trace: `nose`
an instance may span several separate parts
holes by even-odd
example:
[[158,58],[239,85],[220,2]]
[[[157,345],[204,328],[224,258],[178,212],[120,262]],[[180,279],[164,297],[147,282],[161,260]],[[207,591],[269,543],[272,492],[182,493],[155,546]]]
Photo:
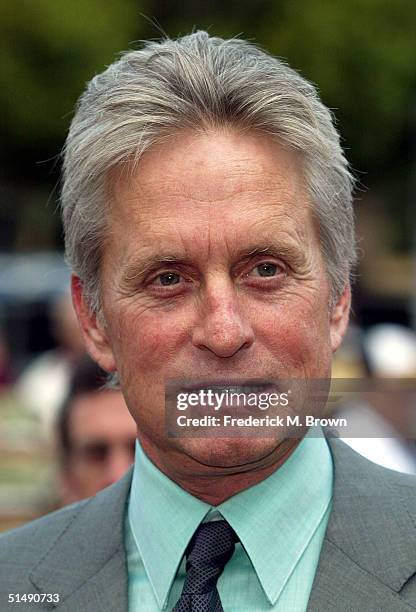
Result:
[[193,331],[193,345],[202,350],[207,350],[221,358],[231,357],[243,349],[249,348],[255,339],[251,325],[243,311],[235,288],[232,283],[221,282],[206,288],[204,297],[201,297],[200,314]]
[[132,464],[132,458],[130,453],[120,445],[121,446],[114,446],[110,452],[104,467],[105,473],[106,486],[109,486],[119,480],[126,472]]

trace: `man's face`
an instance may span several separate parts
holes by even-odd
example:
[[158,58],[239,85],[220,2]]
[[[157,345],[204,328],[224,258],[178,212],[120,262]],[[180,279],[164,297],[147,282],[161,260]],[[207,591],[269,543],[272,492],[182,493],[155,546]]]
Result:
[[67,504],[94,495],[103,488],[114,483],[124,474],[134,461],[134,449],[136,434],[136,425],[127,408],[122,395],[120,391],[100,391],[85,393],[75,398],[71,407],[68,425],[68,431],[70,446],[67,461],[62,473],[62,503]]
[[126,401],[137,422],[141,444],[156,464],[166,466],[173,477],[182,470],[201,474],[224,470],[246,470],[278,456],[277,440],[239,440],[167,438],[164,423],[164,384],[171,379],[242,380],[253,379],[328,378],[332,353],[339,343],[348,318],[348,294],[331,310],[328,283],[317,234],[297,156],[263,136],[230,131],[205,134],[183,134],[145,154],[131,179],[125,170],[112,177],[112,207],[101,273],[103,317],[97,321],[87,313],[78,282],[74,280],[74,295],[91,354],[108,372],[117,368]]

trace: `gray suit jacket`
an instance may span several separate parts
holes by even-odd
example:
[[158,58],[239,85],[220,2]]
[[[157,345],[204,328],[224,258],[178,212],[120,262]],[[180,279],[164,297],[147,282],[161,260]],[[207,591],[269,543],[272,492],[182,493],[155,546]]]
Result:
[[[329,440],[335,469],[333,506],[308,606],[308,612],[408,612],[416,609],[416,480],[412,477],[386,470],[363,459],[338,440]],[[127,612],[127,580],[126,559],[123,540],[123,520],[131,479],[131,472],[120,481],[95,497],[52,514],[0,537],[0,611],[43,611],[55,608],[60,612]],[[7,604],[7,593],[39,593],[60,593],[59,604]]]

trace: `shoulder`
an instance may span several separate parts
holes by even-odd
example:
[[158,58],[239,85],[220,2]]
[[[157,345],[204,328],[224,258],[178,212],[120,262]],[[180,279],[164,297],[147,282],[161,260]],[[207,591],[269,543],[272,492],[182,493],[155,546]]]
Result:
[[358,610],[367,609],[385,611],[414,609],[416,600],[416,582],[414,578],[416,569],[415,549],[416,543],[416,477],[387,469],[371,462],[357,453],[339,439],[328,437],[334,468],[332,507],[324,539],[309,606],[311,610],[335,609],[344,610]]
[[385,513],[387,506],[399,510],[401,515],[404,511],[416,520],[416,475],[402,473],[381,466],[363,457],[339,439],[329,437],[328,441],[334,463],[334,494],[336,501],[350,509],[352,504],[355,510],[361,506],[365,506],[368,510],[378,514]]
[[[343,484],[352,484],[364,493],[370,483],[371,493],[387,494],[391,492],[390,487],[396,488],[405,491],[411,495],[416,495],[416,475],[403,473],[379,465],[362,456],[341,440],[337,438],[328,438],[328,441],[334,464],[335,477],[341,479]],[[377,490],[377,485],[383,484],[385,486]]]
[[360,566],[375,574],[380,574],[383,580],[396,585],[403,584],[416,570],[414,555],[416,543],[416,477],[387,469],[371,462],[354,451],[341,441],[336,439],[328,439],[334,463],[334,477],[332,507],[326,538],[347,554],[350,559],[356,559]]
[[80,574],[100,563],[123,545],[123,529],[125,506],[128,496],[131,479],[131,471],[120,481],[91,498],[64,508],[0,536],[0,590],[5,591],[6,587],[17,593],[17,588],[31,587],[33,591],[34,576],[40,573],[47,574],[55,571],[70,574],[78,570]]
[[16,554],[23,553],[28,560],[32,557],[38,558],[42,551],[48,549],[56,539],[71,523],[89,500],[85,500],[46,515],[23,526],[4,533],[0,535],[0,564]]

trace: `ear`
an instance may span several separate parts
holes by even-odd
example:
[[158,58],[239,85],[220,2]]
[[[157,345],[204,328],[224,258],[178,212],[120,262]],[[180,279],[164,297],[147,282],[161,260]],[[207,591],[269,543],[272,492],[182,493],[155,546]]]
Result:
[[73,304],[75,309],[82,332],[86,349],[91,357],[95,361],[107,372],[114,372],[116,369],[114,357],[111,347],[108,340],[105,324],[96,314],[92,312],[86,299],[81,280],[78,276],[72,274],[71,281],[71,287]]
[[330,336],[332,352],[335,352],[339,347],[348,326],[351,303],[351,293],[350,284],[347,283],[342,293],[335,304],[332,309],[330,321]]

